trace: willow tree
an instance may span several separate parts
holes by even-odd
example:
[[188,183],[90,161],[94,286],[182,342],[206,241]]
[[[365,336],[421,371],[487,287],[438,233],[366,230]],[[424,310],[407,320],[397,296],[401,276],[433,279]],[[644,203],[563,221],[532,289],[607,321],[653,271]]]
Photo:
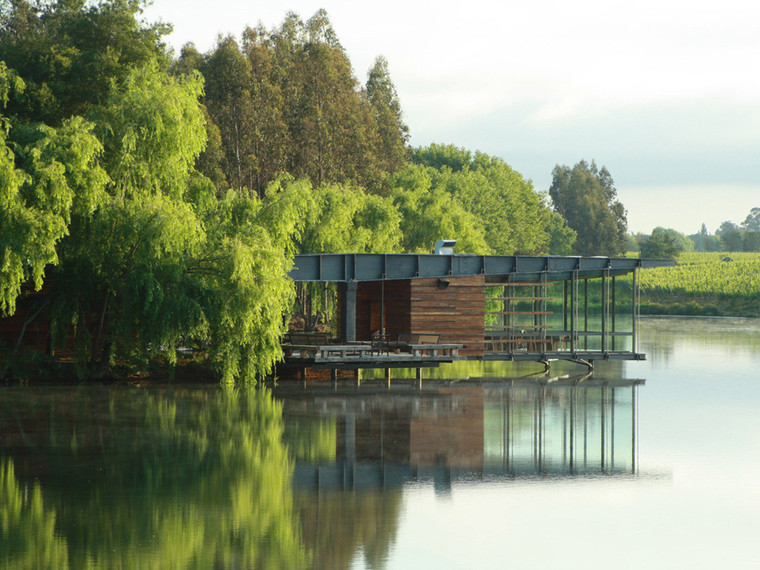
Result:
[[443,188],[436,185],[433,179],[434,172],[427,168],[413,165],[396,174],[389,177],[390,195],[402,218],[401,225],[401,247],[403,251],[415,253],[431,253],[437,241],[441,239],[456,239],[458,252],[482,254],[491,253],[483,224],[474,214],[468,211]]
[[115,88],[110,97],[93,112],[103,133],[105,152],[103,161],[111,174],[108,201],[96,211],[91,219],[74,227],[62,253],[65,262],[55,274],[56,292],[53,316],[61,331],[74,327],[83,373],[96,374],[116,360],[134,359],[138,364],[152,357],[164,357],[174,364],[178,343],[197,341],[208,347],[211,359],[224,381],[253,380],[268,371],[280,355],[278,342],[282,332],[283,315],[292,305],[293,289],[287,275],[292,259],[292,237],[301,218],[296,206],[300,198],[297,190],[272,186],[264,200],[233,192],[218,201],[214,185],[192,168],[205,143],[205,123],[198,101],[202,84],[199,76],[173,77],[151,66],[134,70],[121,88]]
[[352,252],[363,253],[376,252],[391,253],[399,248],[401,216],[390,199],[368,194],[359,188],[336,184],[325,184],[313,190],[305,209],[304,229],[299,244],[299,252],[304,253],[335,253]]
[[[302,218],[300,185],[275,183],[262,198],[242,192],[219,196],[219,187],[195,169],[206,143],[209,123],[199,101],[203,93],[203,80],[198,72],[171,75],[158,28],[136,21],[144,2],[113,0],[92,6],[78,0],[33,4],[20,0],[1,16],[0,45],[10,46],[14,64],[0,67],[0,100],[17,103],[3,120],[0,132],[0,220],[2,232],[0,279],[3,313],[11,313],[22,286],[49,284],[49,317],[53,327],[51,347],[72,349],[81,376],[105,373],[116,363],[144,365],[153,357],[176,363],[178,343],[196,343],[205,348],[223,380],[252,380],[268,371],[281,354],[278,343],[293,297],[293,286],[286,276],[292,262],[293,240]],[[100,68],[107,91],[70,92],[59,65],[88,64],[99,48],[111,56]],[[39,65],[51,52],[68,54],[47,67]],[[28,98],[19,98],[27,72],[32,79]],[[103,28],[113,35],[113,46],[104,45]],[[73,39],[65,30],[83,32]],[[98,28],[88,32],[85,22]]]
[[433,144],[428,147],[413,149],[412,162],[420,168],[424,168],[431,179],[432,186],[446,191],[462,208],[476,217],[482,223],[486,243],[494,254],[538,254],[546,252],[550,244],[553,224],[549,210],[540,194],[534,190],[532,183],[501,159],[478,152],[474,153],[454,146]]
[[[14,314],[17,300],[25,283],[38,291],[42,285],[46,267],[59,263],[58,247],[61,241],[69,232],[72,217],[88,217],[105,199],[104,189],[108,177],[97,161],[103,148],[93,133],[94,125],[78,117],[67,118],[58,129],[40,124],[27,125],[0,115],[0,316]],[[24,81],[0,61],[0,106],[24,92]]]

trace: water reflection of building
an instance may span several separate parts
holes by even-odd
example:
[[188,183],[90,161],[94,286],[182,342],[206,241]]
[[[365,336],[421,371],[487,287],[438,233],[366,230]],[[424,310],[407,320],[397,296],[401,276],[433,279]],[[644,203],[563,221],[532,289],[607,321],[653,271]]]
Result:
[[[638,390],[643,380],[591,380],[515,381],[462,386],[437,386],[420,392],[364,393],[318,393],[307,399],[292,400],[284,394],[286,423],[309,414],[330,422],[334,433],[334,452],[315,459],[315,453],[304,454],[309,460],[297,460],[294,478],[296,486],[315,489],[385,488],[413,481],[433,481],[440,490],[457,480],[492,480],[543,476],[628,475],[637,473]],[[307,450],[310,444],[301,440],[296,446]]]

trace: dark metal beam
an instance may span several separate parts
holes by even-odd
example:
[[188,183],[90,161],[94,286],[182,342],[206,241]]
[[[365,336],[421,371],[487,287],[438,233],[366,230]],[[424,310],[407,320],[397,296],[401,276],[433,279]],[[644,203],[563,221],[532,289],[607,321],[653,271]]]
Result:
[[611,275],[623,275],[640,268],[662,267],[674,265],[673,260],[649,260],[629,258],[585,257],[471,255],[364,254],[306,254],[295,256],[294,267],[289,274],[294,281],[331,282],[372,281],[403,279],[483,275],[493,278],[510,276],[514,280],[528,280],[539,279],[543,274],[547,280],[569,280],[574,271],[579,278],[590,277],[601,277],[605,270]]

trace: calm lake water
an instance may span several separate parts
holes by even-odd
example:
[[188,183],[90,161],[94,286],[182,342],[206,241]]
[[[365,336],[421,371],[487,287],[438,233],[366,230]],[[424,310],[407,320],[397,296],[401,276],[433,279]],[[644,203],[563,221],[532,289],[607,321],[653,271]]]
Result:
[[389,391],[380,381],[281,387],[271,390],[225,389],[214,386],[0,387],[0,568],[317,568],[321,569],[408,568],[760,568],[760,320],[649,318],[642,320],[640,349],[648,355],[647,362],[598,364],[592,376],[576,365],[553,365],[550,376],[527,377],[538,365],[451,366],[426,372],[422,390],[415,388],[412,373],[398,372]]

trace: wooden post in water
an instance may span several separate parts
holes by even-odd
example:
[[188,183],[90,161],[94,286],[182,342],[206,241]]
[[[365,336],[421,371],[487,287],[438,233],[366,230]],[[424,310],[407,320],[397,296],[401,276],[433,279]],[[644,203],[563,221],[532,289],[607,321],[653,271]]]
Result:
[[361,370],[362,369],[358,368],[356,370],[356,385],[358,388],[361,384]]
[[385,371],[385,375],[386,387],[389,388],[391,387],[391,369],[386,367]]

